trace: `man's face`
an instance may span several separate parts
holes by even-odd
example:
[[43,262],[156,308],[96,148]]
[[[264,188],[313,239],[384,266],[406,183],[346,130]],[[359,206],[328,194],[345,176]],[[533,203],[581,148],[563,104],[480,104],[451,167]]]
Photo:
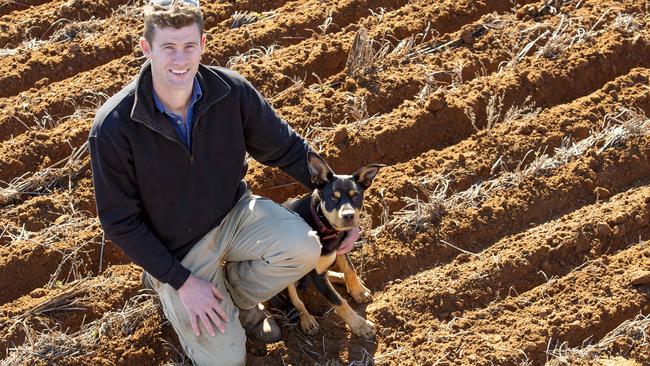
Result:
[[164,90],[157,90],[158,94],[174,90],[185,90],[192,88],[193,80],[198,68],[206,40],[205,34],[201,35],[198,25],[194,24],[178,29],[167,27],[162,28],[156,27],[151,44],[141,37],[140,44],[144,54],[151,62],[152,74],[155,86]]

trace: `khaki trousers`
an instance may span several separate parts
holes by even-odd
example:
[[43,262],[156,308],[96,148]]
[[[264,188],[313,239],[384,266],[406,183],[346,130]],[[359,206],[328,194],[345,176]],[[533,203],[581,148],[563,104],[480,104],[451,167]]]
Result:
[[160,297],[165,315],[175,330],[186,354],[196,365],[244,365],[246,355],[244,331],[238,319],[239,309],[249,309],[269,299],[314,268],[320,255],[320,243],[316,234],[299,216],[268,199],[252,195],[248,191],[220,224],[205,235],[191,250],[181,262],[193,275],[213,283],[225,297],[221,304],[229,318],[224,335],[218,332],[216,336],[210,336],[200,320],[201,336],[195,337],[190,321],[176,290],[167,284],[161,283],[147,273],[144,274]]

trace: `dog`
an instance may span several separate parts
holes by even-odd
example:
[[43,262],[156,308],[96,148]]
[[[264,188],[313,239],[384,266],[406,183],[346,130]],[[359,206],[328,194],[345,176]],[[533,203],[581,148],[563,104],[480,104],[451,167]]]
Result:
[[[289,200],[282,205],[298,214],[318,233],[322,246],[321,255],[315,268],[298,282],[289,285],[287,290],[290,301],[299,312],[300,326],[303,332],[309,335],[315,334],[319,328],[319,324],[307,310],[298,295],[297,288],[305,284],[309,279],[349,326],[355,335],[369,339],[374,338],[374,324],[357,314],[332,286],[331,282],[345,283],[348,291],[357,303],[364,303],[372,300],[371,292],[367,289],[359,278],[347,254],[340,255],[336,253],[348,231],[359,225],[360,214],[363,202],[364,191],[369,187],[383,164],[373,164],[362,167],[350,175],[336,175],[320,155],[309,151],[308,156],[308,166],[312,181],[317,189],[299,199]],[[341,273],[328,270],[336,262]]]

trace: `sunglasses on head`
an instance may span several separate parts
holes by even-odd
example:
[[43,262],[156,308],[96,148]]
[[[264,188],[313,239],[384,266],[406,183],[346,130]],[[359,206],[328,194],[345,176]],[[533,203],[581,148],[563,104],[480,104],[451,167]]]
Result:
[[150,4],[152,5],[164,7],[169,6],[175,3],[183,3],[191,6],[198,7],[199,7],[199,0],[150,0]]

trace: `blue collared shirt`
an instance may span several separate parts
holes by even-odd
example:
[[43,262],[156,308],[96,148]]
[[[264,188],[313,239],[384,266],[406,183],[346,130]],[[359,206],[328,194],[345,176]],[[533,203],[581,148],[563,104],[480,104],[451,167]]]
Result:
[[153,94],[155,106],[157,107],[160,112],[168,116],[171,122],[174,126],[179,136],[189,151],[191,151],[191,136],[194,106],[196,102],[202,95],[202,91],[200,86],[196,77],[194,79],[190,103],[188,107],[186,115],[187,117],[185,122],[182,117],[166,110],[159,98],[154,90]]

